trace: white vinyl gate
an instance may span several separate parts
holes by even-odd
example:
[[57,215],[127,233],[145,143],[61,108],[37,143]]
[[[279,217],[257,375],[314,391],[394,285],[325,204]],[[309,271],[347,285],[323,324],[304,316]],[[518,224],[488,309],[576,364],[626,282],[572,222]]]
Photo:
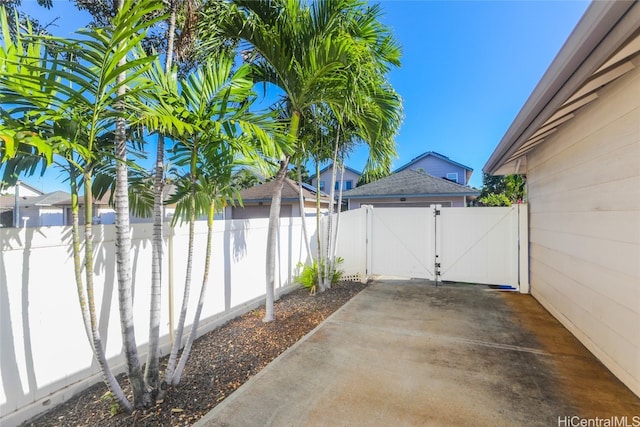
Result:
[[337,247],[337,255],[345,259],[342,267],[346,275],[360,275],[365,277],[380,275],[419,278],[437,281],[451,281],[500,285],[528,293],[528,274],[527,205],[514,205],[510,207],[444,208],[437,206],[425,208],[394,208],[366,207],[341,214]]

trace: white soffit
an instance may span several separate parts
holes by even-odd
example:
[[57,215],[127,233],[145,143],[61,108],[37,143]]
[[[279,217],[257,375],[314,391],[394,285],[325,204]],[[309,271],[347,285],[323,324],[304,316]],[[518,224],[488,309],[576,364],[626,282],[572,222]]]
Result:
[[592,92],[592,93],[572,103],[565,102],[560,109],[555,112],[544,124],[543,126],[555,121],[567,114],[572,112],[593,101],[598,98],[598,94],[596,92]]
[[517,160],[509,160],[494,172],[494,175],[510,175],[518,173],[519,174],[526,174],[527,170],[526,160],[526,156],[522,156]]
[[591,79],[569,99],[566,103],[572,102],[594,91],[620,77],[636,67],[629,61],[621,64],[601,74],[597,75]]
[[636,37],[632,42],[628,44],[596,72],[592,78],[588,81],[555,112],[522,146],[508,158],[508,162],[513,162],[520,158],[538,145],[545,141],[546,137],[555,132],[558,126],[575,117],[573,112],[593,101],[597,99],[598,95],[595,91],[634,69],[635,67],[631,61],[623,62],[603,73],[599,72],[608,68],[613,64],[620,62],[620,58],[623,60],[638,52],[640,48],[640,38]]
[[595,74],[599,73],[613,65],[624,60],[637,53],[640,52],[640,34],[634,38],[621,49],[607,61],[597,70]]
[[[555,128],[565,122],[575,117],[575,114],[571,113],[563,115],[558,119],[553,121],[548,121],[530,137],[528,141],[524,145],[528,145],[528,142],[550,130]],[[580,107],[576,107],[576,109],[578,108]]]

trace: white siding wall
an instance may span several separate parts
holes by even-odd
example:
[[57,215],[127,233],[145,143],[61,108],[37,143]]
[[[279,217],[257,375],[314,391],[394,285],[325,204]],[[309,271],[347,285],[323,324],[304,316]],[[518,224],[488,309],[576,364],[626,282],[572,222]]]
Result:
[[600,99],[589,105],[545,143],[527,157],[528,197],[530,209],[530,274],[532,294],[573,333],[619,378],[640,396],[640,61],[636,61],[636,69],[599,92]]

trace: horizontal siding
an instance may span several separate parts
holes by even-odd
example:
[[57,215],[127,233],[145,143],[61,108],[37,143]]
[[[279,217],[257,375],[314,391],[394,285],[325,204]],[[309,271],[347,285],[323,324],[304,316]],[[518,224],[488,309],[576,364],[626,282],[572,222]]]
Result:
[[527,156],[527,184],[530,219],[530,281],[533,295],[570,330],[626,384],[640,396],[640,72],[636,69],[599,91],[600,98],[579,111],[576,117],[562,126],[554,135]]
[[432,156],[428,156],[411,165],[409,169],[414,170],[422,169],[431,175],[442,178],[446,178],[447,173],[458,173],[458,183],[462,185],[466,185],[466,170],[463,168],[442,159]]

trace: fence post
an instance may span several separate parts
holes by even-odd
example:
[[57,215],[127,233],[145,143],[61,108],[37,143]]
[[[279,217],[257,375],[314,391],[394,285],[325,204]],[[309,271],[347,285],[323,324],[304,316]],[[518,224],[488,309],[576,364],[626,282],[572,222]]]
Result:
[[528,226],[528,204],[518,204],[518,266],[518,271],[519,293],[530,293],[529,272],[529,249]]
[[372,216],[373,212],[373,206],[366,205],[364,206],[365,212],[366,233],[365,236],[366,260],[365,275],[367,277],[372,274],[372,224],[373,220]]

